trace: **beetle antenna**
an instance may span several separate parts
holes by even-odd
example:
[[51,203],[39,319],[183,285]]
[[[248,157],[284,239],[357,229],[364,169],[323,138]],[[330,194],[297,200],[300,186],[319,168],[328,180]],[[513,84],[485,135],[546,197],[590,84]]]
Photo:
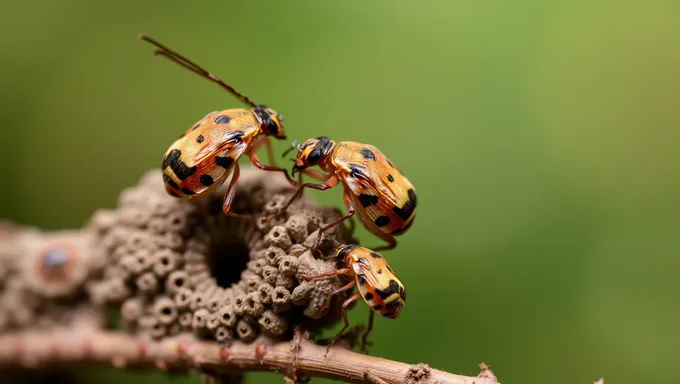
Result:
[[293,150],[299,147],[299,143],[298,142],[294,140],[292,143],[291,147],[284,152],[282,156],[282,158],[284,157]]
[[158,48],[154,53],[165,57],[185,68],[216,83],[237,97],[243,102],[254,108],[256,105],[250,99],[236,91],[234,88],[228,85],[218,78],[203,68],[191,61],[187,58],[163,45],[145,34],[140,34],[139,38],[150,43]]

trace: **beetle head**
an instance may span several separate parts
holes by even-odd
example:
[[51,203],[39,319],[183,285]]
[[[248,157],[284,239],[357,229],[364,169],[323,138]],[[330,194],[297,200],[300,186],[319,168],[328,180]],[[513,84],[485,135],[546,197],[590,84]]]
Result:
[[292,171],[293,175],[298,172],[315,165],[323,165],[332,151],[335,143],[327,137],[322,136],[315,138],[309,139],[303,143],[297,146],[297,155],[295,160],[295,164]]
[[262,105],[254,108],[252,110],[260,123],[262,131],[266,135],[275,137],[278,139],[286,139],[283,124],[283,116],[279,114],[274,110]]

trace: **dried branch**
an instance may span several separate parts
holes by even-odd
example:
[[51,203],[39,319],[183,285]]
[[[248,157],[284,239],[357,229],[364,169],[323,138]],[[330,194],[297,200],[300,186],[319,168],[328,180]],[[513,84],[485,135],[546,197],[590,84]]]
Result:
[[0,335],[0,367],[22,365],[29,368],[44,365],[56,365],[79,362],[106,362],[121,368],[144,367],[156,367],[167,371],[178,369],[196,369],[214,374],[239,373],[250,371],[272,371],[284,374],[288,382],[297,382],[300,377],[322,377],[352,383],[389,383],[490,384],[498,382],[490,378],[488,368],[484,364],[482,374],[477,377],[461,376],[434,369],[424,364],[412,365],[371,356],[359,354],[338,346],[331,349],[330,353],[325,357],[326,348],[302,338],[297,338],[291,342],[269,342],[262,338],[251,343],[235,342],[222,346],[214,342],[202,341],[186,336],[167,338],[157,342],[149,339],[141,339],[119,332],[77,328],[46,331],[25,331]]

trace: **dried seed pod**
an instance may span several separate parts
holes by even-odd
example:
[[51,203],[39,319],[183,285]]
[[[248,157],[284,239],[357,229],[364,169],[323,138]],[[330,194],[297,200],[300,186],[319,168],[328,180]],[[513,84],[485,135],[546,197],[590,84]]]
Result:
[[150,272],[146,272],[138,277],[136,281],[136,285],[138,290],[143,294],[150,296],[155,295],[158,291],[158,281],[154,274]]
[[243,293],[236,296],[235,296],[234,300],[233,307],[237,314],[241,315],[242,313],[243,315],[243,306],[245,302],[246,298],[246,295],[247,294]]
[[244,314],[248,315],[255,318],[259,316],[263,313],[265,309],[263,304],[260,300],[258,292],[252,292],[247,294],[246,298],[242,306],[242,310]]
[[175,270],[168,275],[165,286],[166,292],[170,294],[175,294],[181,289],[188,285],[188,278],[189,276],[187,272],[183,270]]
[[248,321],[244,319],[240,319],[236,326],[236,329],[239,339],[244,342],[250,342],[254,340],[257,336],[257,329]]
[[205,309],[207,306],[207,299],[206,295],[202,292],[195,292],[192,297],[191,300],[190,309],[194,311],[196,311],[200,309]]
[[233,305],[229,306],[225,306],[220,309],[218,313],[218,317],[222,325],[227,327],[231,327],[235,326],[235,325],[238,320],[238,316]]
[[189,289],[185,288],[180,288],[177,292],[174,297],[176,306],[179,310],[189,309],[191,305],[194,296],[194,292]]
[[276,247],[273,246],[269,247],[265,253],[265,258],[268,264],[272,266],[278,267],[281,258],[286,255],[285,251],[283,249]]
[[274,306],[274,309],[278,312],[284,311],[290,308],[292,303],[291,300],[291,294],[289,290],[283,287],[278,286],[273,289],[272,295],[272,302]]
[[292,241],[286,230],[286,228],[282,226],[274,226],[265,237],[265,244],[277,247],[281,249],[288,249],[292,245]]
[[256,291],[258,287],[262,282],[262,278],[258,275],[248,270],[247,270],[242,273],[242,279],[245,283],[246,288],[246,292],[248,293]]
[[268,310],[263,313],[258,322],[264,331],[268,333],[273,335],[278,336],[282,335],[288,328],[288,324],[286,320],[272,311]]
[[196,330],[202,330],[206,328],[208,319],[209,319],[210,315],[210,313],[205,309],[199,309],[194,312],[193,316],[193,320],[192,327]]
[[174,211],[176,212],[171,212],[167,215],[166,220],[166,227],[169,231],[174,232],[179,234],[183,234],[187,231],[188,227],[188,217],[180,211]]
[[216,313],[212,313],[209,317],[207,321],[206,326],[209,331],[214,332],[221,324],[220,320]]
[[298,265],[298,261],[297,257],[291,256],[283,256],[279,264],[279,270],[280,274],[288,276],[294,276],[297,271]]
[[221,326],[216,329],[214,334],[216,339],[218,342],[223,343],[227,342],[233,339],[233,331],[225,326]]
[[275,285],[278,275],[278,268],[273,266],[268,265],[263,268],[262,274],[263,278],[263,282],[264,282],[271,285]]
[[272,303],[272,296],[274,288],[273,286],[267,283],[263,283],[258,287],[257,292],[259,299],[263,304],[268,305]]
[[177,320],[178,312],[174,301],[167,297],[160,297],[156,299],[153,307],[153,311],[156,317],[160,323],[166,326],[173,324]]
[[177,268],[179,260],[179,255],[167,249],[163,249],[156,253],[155,257],[155,261],[153,265],[153,270],[155,274],[159,277],[164,277]]

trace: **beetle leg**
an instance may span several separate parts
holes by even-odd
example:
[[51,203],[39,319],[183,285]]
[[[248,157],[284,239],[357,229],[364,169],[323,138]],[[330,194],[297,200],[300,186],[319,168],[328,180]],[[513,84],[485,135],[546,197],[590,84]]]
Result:
[[353,204],[351,200],[350,193],[347,187],[345,187],[344,194],[344,201],[345,205],[348,210],[347,214],[331,222],[323,227],[319,229],[317,238],[312,248],[312,252],[318,254],[318,247],[321,242],[323,232],[337,225],[345,220],[349,219],[355,214],[355,210]]
[[240,175],[240,169],[238,163],[234,163],[234,168],[231,180],[230,181],[223,201],[223,205],[222,209],[225,215],[232,217],[243,219],[252,220],[252,217],[248,215],[231,212],[230,210],[235,194],[236,184]]
[[372,331],[374,322],[374,316],[375,314],[373,310],[370,310],[368,325],[367,329],[363,335],[362,337],[361,344],[361,351],[364,353],[368,353],[368,351],[367,347],[368,343],[367,341],[369,333]]
[[356,284],[356,280],[352,280],[351,282],[344,286],[330,293],[327,298],[326,302],[319,311],[324,311],[330,304],[333,296],[351,289],[355,287],[357,283]]
[[331,188],[338,184],[339,178],[335,175],[328,175],[326,182],[322,184],[306,183],[300,185],[296,191],[290,199],[278,213],[282,213],[286,211],[290,206],[302,193],[305,188],[308,188],[320,190],[326,190]]
[[[291,178],[287,170],[283,168],[276,166],[271,145],[269,138],[265,136],[257,140],[253,145],[247,152],[247,155],[250,159],[254,166],[261,170],[283,172],[286,178],[292,185],[296,185],[295,181]],[[262,145],[266,145],[268,153],[269,160],[273,165],[264,165],[260,162],[256,152]]]
[[357,300],[361,297],[360,293],[357,293],[352,296],[344,301],[342,307],[342,312],[344,323],[343,327],[337,334],[327,347],[325,356],[327,355],[332,345],[334,345],[340,337],[349,326],[349,321],[347,315],[347,307]]
[[376,247],[371,249],[376,252],[387,250],[390,250],[395,248],[397,244],[396,238],[392,235],[382,232],[378,230],[369,230],[369,231],[381,239],[386,241],[389,244]]
[[321,181],[325,181],[332,175],[324,173],[317,170],[307,168],[301,172],[315,179]]

